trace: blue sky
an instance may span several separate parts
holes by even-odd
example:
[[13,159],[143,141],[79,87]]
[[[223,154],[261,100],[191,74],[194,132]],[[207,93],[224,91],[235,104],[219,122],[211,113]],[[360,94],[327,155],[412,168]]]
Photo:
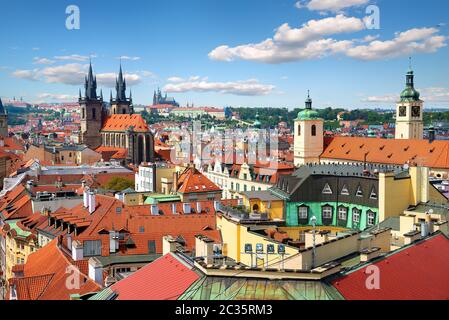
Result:
[[[105,97],[108,97],[119,67],[120,56],[136,103],[150,104],[154,90],[159,86],[184,105],[189,102],[205,106],[241,106],[302,107],[306,92],[310,89],[316,107],[336,106],[350,108],[392,106],[403,88],[408,64],[408,57],[412,55],[417,87],[421,90],[427,106],[449,106],[449,49],[446,45],[449,40],[449,3],[444,0],[416,1],[392,0],[221,0],[110,1],[60,0],[23,1],[1,1],[2,20],[0,50],[0,95],[3,100],[22,96],[29,102],[71,101],[76,97],[90,56]],[[80,8],[80,30],[66,30],[66,7],[73,4]],[[368,5],[376,5],[380,11],[380,30],[367,29],[364,19]]]

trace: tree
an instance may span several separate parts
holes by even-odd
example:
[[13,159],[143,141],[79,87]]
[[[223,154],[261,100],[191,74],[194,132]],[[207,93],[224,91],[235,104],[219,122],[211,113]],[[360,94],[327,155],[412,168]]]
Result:
[[114,177],[107,182],[105,186],[107,190],[109,190],[119,192],[129,188],[134,188],[134,181],[121,177]]

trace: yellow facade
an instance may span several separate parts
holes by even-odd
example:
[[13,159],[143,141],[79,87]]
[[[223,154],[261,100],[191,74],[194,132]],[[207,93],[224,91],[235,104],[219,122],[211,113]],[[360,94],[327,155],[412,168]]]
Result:
[[400,178],[395,178],[393,174],[385,173],[381,173],[379,179],[379,221],[381,222],[390,217],[399,216],[410,206],[414,206],[420,203],[426,203],[430,201],[437,203],[446,203],[448,200],[430,184],[428,177],[429,175],[429,169],[424,167],[411,167],[409,170],[410,177]]
[[254,212],[267,213],[270,220],[276,221],[285,220],[284,215],[284,200],[269,201],[265,201],[258,198],[250,198],[243,194],[243,204],[249,211]]
[[14,265],[18,265],[25,264],[29,255],[34,252],[38,249],[38,245],[36,237],[29,233],[22,230],[18,230],[15,224],[10,224],[11,228],[6,234],[6,249],[5,253],[6,255],[6,279],[9,279],[13,277],[12,269]]

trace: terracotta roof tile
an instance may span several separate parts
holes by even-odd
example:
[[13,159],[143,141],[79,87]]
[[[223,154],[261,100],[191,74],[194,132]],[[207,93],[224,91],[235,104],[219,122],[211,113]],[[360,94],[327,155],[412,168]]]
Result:
[[136,114],[130,115],[119,114],[115,114],[110,116],[105,122],[103,126],[102,131],[116,132],[124,132],[128,130],[132,125],[135,132],[149,132],[149,128],[147,124],[141,115]]

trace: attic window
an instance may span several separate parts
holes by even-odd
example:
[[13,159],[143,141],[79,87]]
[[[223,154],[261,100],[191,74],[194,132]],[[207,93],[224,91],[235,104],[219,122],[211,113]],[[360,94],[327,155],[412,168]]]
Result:
[[410,148],[408,145],[405,149],[404,147],[404,151],[408,151]]
[[140,226],[139,228],[139,232],[142,233],[146,232],[145,231],[145,230],[144,226]]
[[384,145],[380,147],[380,149],[382,152],[385,148],[385,145]]
[[116,213],[119,214],[121,214],[122,210],[122,208],[121,207],[117,207],[116,209]]
[[363,197],[363,193],[362,188],[359,184],[356,194],[357,197]]
[[329,195],[333,194],[332,190],[329,184],[327,182],[322,192],[322,194],[326,194]]
[[345,195],[348,196],[350,195],[348,187],[345,185],[344,185],[341,191],[341,195]]
[[362,149],[365,145],[363,143],[362,146],[361,144],[359,148]]
[[430,153],[433,153],[435,150],[435,148],[434,148],[430,150]]
[[393,154],[391,154],[387,156],[389,157],[387,158],[391,158],[393,155]]

